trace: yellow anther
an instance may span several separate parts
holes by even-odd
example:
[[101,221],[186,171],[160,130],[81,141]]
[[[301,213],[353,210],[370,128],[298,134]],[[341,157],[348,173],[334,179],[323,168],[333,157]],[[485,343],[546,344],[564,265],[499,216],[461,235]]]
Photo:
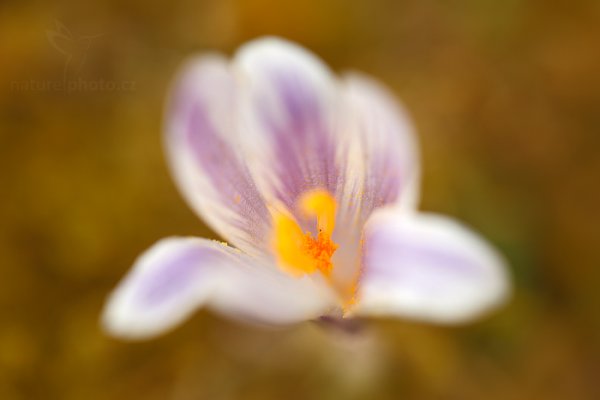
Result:
[[314,272],[317,265],[313,262],[313,258],[304,250],[305,235],[294,219],[284,214],[276,214],[273,220],[274,227],[273,234],[273,246],[278,259],[279,265],[285,270],[294,275],[301,275]]
[[319,231],[324,233],[328,236],[331,236],[335,227],[336,205],[335,199],[327,192],[323,190],[316,190],[305,193],[299,198],[299,205],[302,212],[309,216],[316,217]]

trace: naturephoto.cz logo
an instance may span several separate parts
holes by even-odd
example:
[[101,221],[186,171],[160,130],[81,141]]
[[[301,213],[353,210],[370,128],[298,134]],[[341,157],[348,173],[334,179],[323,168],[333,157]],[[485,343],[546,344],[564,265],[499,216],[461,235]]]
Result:
[[132,91],[136,90],[136,81],[130,80],[87,79],[81,76],[85,64],[94,41],[102,37],[102,34],[94,35],[76,35],[59,21],[55,20],[53,29],[47,30],[46,35],[51,46],[64,57],[64,63],[62,75],[62,79],[52,80],[29,79],[11,82],[11,91],[52,91],[75,92],[111,92]]

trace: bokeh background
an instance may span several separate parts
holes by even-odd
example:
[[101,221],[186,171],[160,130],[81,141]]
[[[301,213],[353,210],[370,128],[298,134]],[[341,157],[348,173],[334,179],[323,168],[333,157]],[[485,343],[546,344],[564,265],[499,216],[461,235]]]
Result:
[[[178,399],[600,399],[600,1],[550,1],[310,0],[284,2],[275,0],[113,0],[96,2],[1,0],[0,9],[0,399]],[[464,327],[440,327],[395,320],[373,320],[360,338],[337,337],[310,323],[289,329],[269,330],[239,325],[201,310],[181,328],[157,340],[130,344],[106,337],[97,324],[103,301],[139,253],[161,237],[178,234],[214,236],[184,204],[168,175],[161,146],[162,109],[168,85],[182,59],[191,54],[210,49],[230,53],[242,42],[269,33],[297,41],[317,53],[336,70],[358,69],[378,77],[403,100],[415,120],[422,146],[424,177],[423,209],[446,213],[461,219],[488,237],[509,258],[515,290],[512,300],[503,310]],[[71,92],[47,86],[64,79],[116,83],[114,90],[86,88]],[[73,39],[60,42],[52,33],[68,31]],[[74,55],[68,67],[62,50]]]

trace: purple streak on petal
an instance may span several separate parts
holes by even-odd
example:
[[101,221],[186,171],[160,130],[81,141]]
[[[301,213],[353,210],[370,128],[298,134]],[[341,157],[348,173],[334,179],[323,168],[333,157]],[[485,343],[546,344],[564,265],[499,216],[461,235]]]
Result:
[[[432,290],[443,289],[449,278],[456,276],[476,281],[482,277],[482,270],[476,261],[452,249],[435,248],[429,243],[425,243],[412,237],[392,235],[388,232],[378,232],[369,238],[365,246],[363,256],[363,274],[361,279],[371,280],[394,281],[423,285]],[[426,275],[428,279],[422,279]]]
[[[400,196],[403,185],[405,185],[405,177],[410,175],[412,171],[408,171],[408,163],[404,160],[399,159],[397,152],[393,149],[384,146],[375,150],[367,157],[368,163],[366,168],[365,185],[363,193],[363,200],[361,212],[362,222],[366,221],[372,212],[376,209],[396,202]],[[393,127],[382,126],[380,129],[387,129],[393,131]],[[394,142],[389,145],[397,144]]]
[[364,179],[361,183],[360,193],[361,205],[359,224],[364,223],[375,209],[399,201],[401,196],[410,191],[410,179],[414,177],[418,167],[409,124],[401,109],[387,91],[378,84],[367,78],[356,76],[350,76],[346,82],[346,97],[351,125],[356,131],[365,164]]
[[147,274],[139,284],[140,289],[138,293],[140,304],[144,307],[158,307],[176,296],[181,294],[186,291],[193,290],[195,284],[208,266],[212,265],[214,261],[220,256],[219,252],[214,249],[208,248],[191,248],[184,252],[175,254],[169,259],[164,261],[160,268],[152,272]]
[[193,94],[186,98],[182,98],[179,103],[179,107],[190,107],[188,115],[188,125],[184,140],[189,146],[191,151],[199,166],[208,177],[210,182],[218,193],[221,201],[240,218],[232,222],[240,229],[249,233],[251,237],[257,238],[263,235],[262,229],[270,224],[270,217],[263,198],[258,191],[246,165],[242,163],[232,147],[220,135],[218,129],[214,126],[207,113],[207,106],[199,99],[194,99]]
[[277,196],[292,211],[298,198],[305,191],[316,188],[320,188],[335,193],[339,179],[339,171],[335,161],[335,144],[332,139],[323,106],[312,89],[311,84],[303,80],[302,74],[297,72],[276,70],[269,75],[274,82],[278,97],[281,102],[283,114],[282,120],[275,120],[270,109],[259,110],[263,122],[272,136],[274,143],[274,149],[278,162],[274,167],[280,183]]

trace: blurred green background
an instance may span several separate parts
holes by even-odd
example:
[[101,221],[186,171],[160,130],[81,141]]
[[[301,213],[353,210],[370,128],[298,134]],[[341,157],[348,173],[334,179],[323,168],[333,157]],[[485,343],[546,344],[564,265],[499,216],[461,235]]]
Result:
[[[92,2],[3,0],[0,4],[0,319],[0,399],[525,399],[600,399],[600,47],[600,1],[470,1],[242,0],[100,1]],[[406,104],[418,128],[424,163],[423,209],[443,212],[458,217],[488,237],[510,260],[515,288],[513,299],[503,310],[468,326],[447,328],[394,320],[371,321],[364,338],[337,338],[311,324],[280,330],[266,330],[231,323],[203,310],[175,332],[147,343],[125,343],[105,337],[97,323],[104,299],[139,253],[161,237],[178,234],[214,236],[183,203],[169,176],[161,148],[162,109],[168,85],[180,62],[188,55],[210,49],[230,53],[245,40],[273,33],[298,42],[316,52],[337,71],[350,68],[365,71],[389,85]],[[84,82],[111,82],[119,86],[110,91],[89,87],[70,92],[32,82],[60,82],[66,77]],[[71,43],[50,43],[47,33],[66,30],[74,37]],[[74,56],[66,69],[65,45]],[[82,37],[95,36],[86,47]]]

